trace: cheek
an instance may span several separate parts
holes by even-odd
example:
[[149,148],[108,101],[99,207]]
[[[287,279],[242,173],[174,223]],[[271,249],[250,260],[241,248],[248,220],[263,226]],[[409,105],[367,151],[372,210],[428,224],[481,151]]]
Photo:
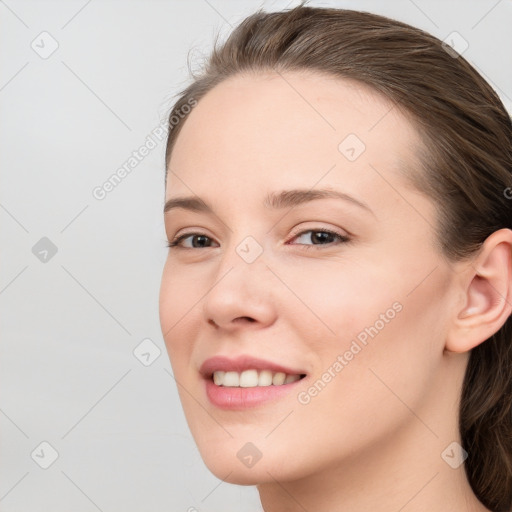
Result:
[[164,266],[160,285],[159,298],[159,317],[163,335],[166,339],[166,333],[173,325],[172,321],[175,314],[175,310],[174,307],[175,305],[174,276],[168,259]]
[[377,271],[368,271],[349,261],[312,261],[302,265],[302,269],[290,267],[282,270],[283,279],[293,293],[282,294],[282,313],[285,318],[289,317],[292,310],[297,312],[296,317],[301,326],[300,338],[307,342],[309,347],[320,353],[327,353],[348,350],[351,340],[359,334],[362,341],[369,336],[365,331],[376,323],[379,332],[398,316],[399,305],[392,306],[398,301],[399,295],[389,287],[385,273],[382,277]]
[[187,342],[194,337],[199,323],[193,319],[198,316],[194,309],[200,307],[201,290],[190,286],[191,279],[182,272],[178,272],[168,260],[164,266],[159,295],[159,316],[162,333],[173,371],[178,379],[184,377],[183,373],[188,368],[192,344]]
[[179,267],[169,258],[165,263],[162,275],[159,298],[159,313],[162,330],[165,340],[176,332],[183,328],[182,326],[192,315],[197,314],[194,310],[200,307],[200,300],[205,292],[199,285],[194,286],[193,283],[199,283],[203,280],[194,275],[190,270],[184,271]]
[[427,286],[409,293],[413,287],[405,279],[393,288],[389,286],[389,272],[349,272],[324,270],[319,266],[313,277],[289,282],[299,297],[307,297],[306,305],[310,311],[296,317],[300,320],[294,325],[299,337],[306,342],[315,370],[301,403],[308,402],[311,413],[317,407],[319,416],[306,414],[310,417],[323,417],[327,414],[340,415],[335,431],[345,422],[349,430],[355,418],[378,422],[385,418],[402,418],[410,412],[396,396],[412,407],[423,399],[428,391],[438,360],[434,351],[432,338],[442,339],[435,327],[435,320],[440,306],[429,299],[436,290]]

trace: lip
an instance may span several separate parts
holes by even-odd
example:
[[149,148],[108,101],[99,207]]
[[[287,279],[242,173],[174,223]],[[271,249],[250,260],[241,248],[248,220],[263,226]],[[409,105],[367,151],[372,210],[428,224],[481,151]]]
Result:
[[[200,372],[204,379],[206,395],[211,404],[221,409],[233,411],[245,410],[269,403],[283,397],[295,389],[307,377],[306,371],[294,369],[275,363],[247,355],[232,359],[220,355],[206,360],[200,367]],[[274,372],[282,372],[293,375],[306,375],[303,379],[288,384],[250,387],[251,388],[218,386],[212,381],[213,371],[233,371],[242,372],[249,369],[264,370],[270,370]]]
[[297,375],[307,374],[304,370],[289,368],[273,362],[246,355],[242,355],[233,359],[222,356],[217,356],[210,358],[203,362],[199,371],[206,378],[211,378],[214,371],[235,371],[240,373],[246,370],[252,369],[261,370],[270,370],[274,372],[281,372],[292,375],[299,374]]

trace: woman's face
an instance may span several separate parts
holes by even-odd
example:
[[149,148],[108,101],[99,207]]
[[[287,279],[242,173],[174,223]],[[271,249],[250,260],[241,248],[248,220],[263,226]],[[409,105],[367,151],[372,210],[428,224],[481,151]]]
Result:
[[[453,272],[434,246],[435,204],[408,185],[398,169],[420,172],[413,152],[419,136],[390,102],[355,82],[312,74],[287,72],[282,77],[276,74],[234,77],[214,88],[193,108],[178,137],[168,169],[166,201],[187,197],[204,202],[175,205],[165,213],[165,229],[170,242],[183,235],[178,245],[170,248],[163,273],[160,297],[161,326],[187,421],[206,465],[218,477],[234,483],[245,484],[296,479],[367,453],[369,458],[395,434],[419,419],[410,410],[427,415],[446,383],[441,371],[447,320],[453,300]],[[439,418],[421,417],[435,424]],[[282,372],[291,375],[283,384]]]

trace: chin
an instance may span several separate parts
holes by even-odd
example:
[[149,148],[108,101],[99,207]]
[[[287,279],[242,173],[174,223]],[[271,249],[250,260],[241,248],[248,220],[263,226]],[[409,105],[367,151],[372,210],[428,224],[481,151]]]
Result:
[[309,472],[307,461],[296,457],[283,457],[282,450],[277,449],[270,444],[261,447],[259,455],[255,446],[248,443],[242,442],[238,439],[230,439],[230,442],[216,443],[213,450],[211,445],[198,445],[202,459],[208,470],[218,478],[228,483],[239,485],[257,485],[277,480],[281,482],[296,480],[306,476]]
[[215,460],[207,458],[203,458],[204,463],[211,473],[221,480],[231,484],[247,486],[251,486],[274,481],[273,477],[278,480],[288,479],[282,475],[278,471],[273,470],[272,466],[262,460],[258,461],[253,467],[246,467],[237,459],[234,460],[230,457],[225,457],[226,460]]

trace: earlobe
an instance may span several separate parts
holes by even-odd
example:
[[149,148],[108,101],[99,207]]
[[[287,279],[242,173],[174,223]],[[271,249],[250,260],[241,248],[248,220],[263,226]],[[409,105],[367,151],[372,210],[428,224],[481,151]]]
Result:
[[502,327],[512,311],[512,229],[500,229],[492,234],[487,238],[477,256],[467,267],[462,276],[461,284],[464,288],[464,297],[463,306],[455,311],[452,326],[446,341],[446,350],[452,352],[466,352],[488,339]]

